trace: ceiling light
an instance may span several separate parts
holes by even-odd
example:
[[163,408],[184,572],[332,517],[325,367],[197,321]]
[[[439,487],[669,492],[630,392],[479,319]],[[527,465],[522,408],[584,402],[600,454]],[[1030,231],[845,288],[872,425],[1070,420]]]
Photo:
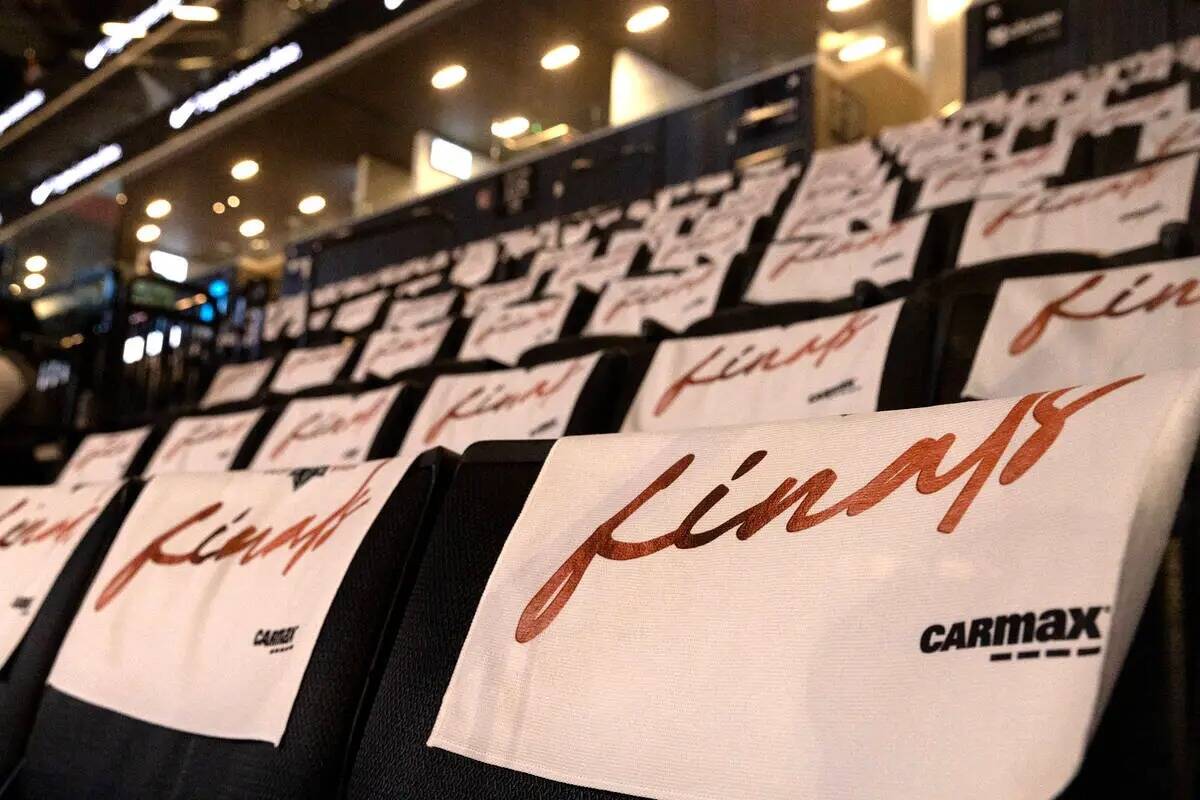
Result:
[[32,273],[38,273],[44,271],[48,265],[48,261],[44,255],[36,254],[29,257],[25,262],[25,269]]
[[152,250],[149,254],[149,263],[151,271],[167,280],[180,283],[187,281],[189,262],[185,257],[159,250]]
[[841,61],[849,63],[863,60],[878,54],[886,48],[887,44],[886,40],[882,35],[874,34],[859,39],[844,46],[838,52],[838,57]]
[[671,12],[663,5],[652,5],[638,11],[627,20],[626,27],[629,32],[638,34],[650,31],[660,26],[668,20]]
[[468,72],[466,68],[459,64],[452,64],[438,70],[433,76],[431,82],[434,88],[440,90],[444,90],[452,88],[460,84],[466,79]]
[[128,202],[127,194],[120,192],[114,197],[118,205],[123,206]]
[[530,129],[531,123],[526,117],[516,116],[507,119],[493,122],[491,126],[491,132],[495,137],[504,139],[511,138],[522,135]]
[[151,201],[146,207],[145,211],[146,215],[152,219],[161,219],[169,215],[172,210],[172,204],[166,199],[159,198]]
[[138,362],[144,357],[145,351],[145,340],[140,336],[134,336],[126,339],[123,350],[123,362],[130,365]]
[[154,357],[160,355],[163,349],[164,335],[161,331],[151,331],[146,337],[145,354],[149,357]]
[[240,203],[240,198],[235,195],[230,195],[226,200],[226,205],[231,208],[235,208],[239,207]]
[[225,213],[226,207],[224,203],[218,201],[213,203],[212,208],[213,212],[219,215]]
[[15,283],[11,283],[8,288],[11,294],[16,295],[21,294],[22,288],[19,284]]
[[396,10],[400,8],[406,0],[384,0],[384,6],[389,10]]
[[309,215],[314,215],[319,213],[325,209],[327,203],[325,198],[317,193],[303,198],[298,205],[298,209],[302,214]]
[[467,149],[439,137],[435,137],[431,142],[429,158],[430,166],[439,171],[462,180],[468,180],[471,176],[473,168],[473,154]]
[[152,223],[148,223],[138,228],[136,232],[136,237],[139,242],[146,243],[151,243],[158,240],[161,235],[161,231],[160,227]]
[[541,65],[544,69],[554,71],[565,67],[576,61],[581,53],[580,48],[573,44],[563,44],[548,51],[541,59]]
[[179,20],[193,22],[214,22],[218,20],[220,16],[218,9],[208,6],[188,5],[184,5],[173,8],[172,15]]
[[234,179],[240,181],[248,180],[256,176],[260,170],[260,166],[257,161],[250,159],[244,159],[234,164],[231,170],[231,174]]
[[970,0],[929,0],[927,9],[930,21],[936,26],[947,22],[962,14],[970,4]]
[[140,39],[146,37],[146,29],[126,22],[109,21],[104,23],[100,26],[101,33],[108,37],[116,37],[132,39]]
[[265,229],[265,224],[261,219],[255,218],[249,218],[242,222],[239,227],[239,231],[241,235],[247,238],[253,238],[259,236]]
[[36,273],[26,274],[23,281],[25,288],[34,291],[41,289],[46,283],[46,279],[43,275]]
[[835,13],[841,13],[853,10],[861,7],[867,4],[871,0],[827,0],[826,6],[829,11]]

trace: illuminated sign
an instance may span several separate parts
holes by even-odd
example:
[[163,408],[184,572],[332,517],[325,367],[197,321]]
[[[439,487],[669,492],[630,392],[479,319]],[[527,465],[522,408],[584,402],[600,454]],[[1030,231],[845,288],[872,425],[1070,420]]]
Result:
[[45,103],[46,96],[42,90],[35,89],[29,92],[21,99],[0,113],[0,135]]
[[473,156],[471,151],[444,139],[434,137],[431,144],[429,162],[434,169],[462,180],[468,180],[472,173]]
[[294,42],[281,47],[274,48],[265,56],[241,69],[233,72],[225,79],[208,89],[194,95],[170,112],[169,123],[173,129],[180,129],[196,116],[214,112],[225,102],[298,62],[303,54],[300,44]]
[[62,195],[80,183],[120,160],[123,155],[122,148],[116,144],[110,144],[102,147],[95,153],[60,173],[45,180],[31,192],[30,199],[35,206],[41,206],[52,196]]
[[105,59],[122,51],[136,38],[142,36],[153,27],[171,15],[175,8],[182,5],[183,0],[159,0],[151,6],[145,9],[122,26],[119,33],[105,37],[84,55],[84,64],[91,70],[97,69]]

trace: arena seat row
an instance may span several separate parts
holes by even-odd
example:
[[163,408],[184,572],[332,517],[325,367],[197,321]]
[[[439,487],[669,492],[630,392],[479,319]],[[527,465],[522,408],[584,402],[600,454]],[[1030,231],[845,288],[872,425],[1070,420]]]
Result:
[[1195,540],[1200,384],[1191,310],[1200,305],[1200,259],[1193,257],[1198,138],[1191,130],[1200,41],[1183,42],[965,107],[953,117],[885,131],[877,140],[672,186],[620,208],[602,208],[432,254],[275,302],[265,325],[270,357],[221,368],[199,408],[83,440],[53,487],[0,489],[0,546],[30,559],[1,562],[0,648],[0,798],[156,797],[571,798],[1192,796],[1188,710],[1199,700],[1200,562]]

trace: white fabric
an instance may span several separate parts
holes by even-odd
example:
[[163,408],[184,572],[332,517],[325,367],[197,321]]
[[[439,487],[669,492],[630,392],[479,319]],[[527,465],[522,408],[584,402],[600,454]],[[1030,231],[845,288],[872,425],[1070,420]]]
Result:
[[822,197],[807,200],[798,196],[787,209],[776,234],[778,240],[817,236],[844,236],[854,231],[854,222],[873,230],[884,228],[892,222],[900,185],[899,179],[887,182],[876,188],[866,188],[849,196],[838,195],[828,200]]
[[1139,140],[1138,155],[1139,161],[1147,161],[1163,157],[1200,149],[1200,112],[1194,112],[1186,115],[1168,118],[1147,123],[1142,127]]
[[462,316],[473,317],[485,309],[505,306],[528,299],[535,289],[537,280],[532,274],[502,282],[483,285],[466,292]]
[[1052,252],[1083,252],[1107,256],[1152,245],[1158,241],[1163,224],[1188,221],[1198,160],[1196,153],[1113,176],[1011,197],[978,201],[974,206],[968,220],[958,258],[958,267],[968,267],[1001,259]]
[[250,468],[256,471],[268,471],[327,466],[360,464],[366,461],[383,423],[402,390],[401,384],[359,394],[297,399],[290,402],[256,453]]
[[[1129,643],[1161,558],[1200,427],[1200,377],[1195,373],[1168,373],[1092,389],[908,411],[689,433],[568,438],[556,444],[503,548],[478,607],[428,744],[471,758],[565,782],[665,800],[879,798],[1040,800],[1057,795],[1072,778]],[[987,620],[988,646],[996,617],[1004,617],[1002,644],[985,647],[983,624],[968,638],[973,619]]]
[[459,354],[459,361],[491,359],[506,365],[515,365],[522,355],[531,348],[557,340],[562,333],[574,299],[558,296],[504,308],[487,308],[476,316],[466,336]]
[[561,267],[550,276],[546,286],[546,293],[554,295],[571,294],[577,286],[581,286],[595,293],[599,293],[609,283],[624,277],[628,274],[637,255],[637,250],[631,249],[600,256],[585,263],[569,266]]
[[713,210],[705,213],[695,224],[687,236],[677,234],[665,238],[655,253],[650,265],[650,270],[681,269],[713,263],[727,268],[749,245],[755,226],[755,219],[738,213]]
[[1200,325],[1200,260],[1196,258],[1093,272],[1007,280],[1002,285],[982,338],[964,394],[976,398],[1002,397],[1064,384],[1095,383],[1118,376],[1200,366],[1200,349],[1195,344]]
[[472,287],[480,285],[489,279],[494,271],[499,257],[499,245],[497,241],[490,240],[471,243],[464,248],[458,261],[450,272],[450,278],[453,283],[461,286]]
[[453,320],[446,320],[415,328],[376,332],[369,337],[362,354],[358,360],[352,378],[353,382],[360,383],[371,377],[387,380],[402,372],[424,366],[433,361],[439,352],[453,324]]
[[1017,153],[999,161],[981,162],[934,172],[925,179],[917,203],[917,210],[931,210],[982,197],[1005,196],[1022,191],[1041,190],[1045,180],[1062,174],[1066,168],[1074,143],[1073,139],[1068,140],[1059,138],[1048,144]]
[[0,670],[4,667],[22,641],[45,600],[71,556],[122,485],[118,483],[80,487],[0,487]]
[[333,308],[327,308],[310,312],[307,323],[307,329],[311,332],[324,332],[328,327],[333,314]]
[[539,277],[549,271],[567,269],[588,263],[593,257],[599,244],[599,240],[590,240],[568,248],[553,250],[544,250],[537,253],[531,261],[529,270],[531,274]]
[[[152,480],[139,496],[75,618],[49,678],[50,685],[78,699],[144,721],[193,734],[239,740],[281,742],[307,665],[328,611],[359,546],[404,473],[406,464],[391,460],[307,475],[305,482],[286,475],[248,474],[166,476]],[[199,553],[199,562],[178,556]]]
[[866,280],[880,286],[913,278],[929,222],[929,215],[903,219],[879,231],[871,231],[840,237],[777,243],[768,247],[747,290],[746,300],[756,303],[774,303],[794,301],[829,301],[852,295],[856,282]]
[[641,335],[643,322],[652,320],[673,331],[679,332],[700,320],[711,316],[716,308],[727,273],[727,266],[708,265],[673,273],[666,272],[611,282],[605,289],[598,302],[585,331],[592,335]]
[[82,441],[60,473],[56,483],[63,486],[99,483],[112,483],[122,480],[128,472],[135,458],[151,432],[151,426],[147,426],[120,432],[91,434]]
[[270,342],[283,338],[297,338],[305,332],[308,311],[307,296],[302,294],[282,298],[267,304],[264,325],[263,340]]
[[398,298],[415,298],[444,284],[444,277],[440,274],[431,274],[423,277],[419,277],[395,287],[394,296]]
[[378,281],[381,286],[392,286],[400,284],[438,272],[440,267],[432,257],[423,256],[413,258],[401,263],[387,266],[378,270],[377,275]]
[[271,384],[271,391],[280,394],[290,394],[314,388],[326,386],[333,383],[341,372],[354,349],[354,344],[351,340],[341,343],[322,347],[293,349],[286,354]]
[[778,421],[809,417],[876,411],[885,365],[902,300],[868,310],[790,325],[722,335],[668,340],[659,345],[622,428],[623,432],[661,432]]
[[400,453],[399,459],[409,463],[426,450],[441,447],[460,453],[476,442],[487,440],[532,439],[554,439],[564,435],[582,391],[600,358],[600,353],[575,359],[506,371],[441,376],[435,380],[410,427]]
[[382,327],[387,330],[397,330],[413,328],[448,317],[458,294],[454,289],[429,296],[407,300],[395,300],[389,309]]
[[254,398],[262,388],[274,365],[274,360],[266,359],[258,361],[240,364],[225,364],[219,369],[200,404],[200,408],[207,409],[231,403],[244,402]]
[[380,310],[390,294],[387,290],[380,290],[342,303],[337,310],[332,322],[333,328],[341,333],[352,334],[360,332],[373,324],[379,315]]
[[1089,126],[1092,133],[1099,136],[1106,135],[1119,127],[1144,124],[1159,120],[1176,119],[1188,113],[1190,105],[1190,85],[1184,81],[1166,89],[1100,109],[1089,118]]
[[250,434],[263,416],[264,410],[258,409],[221,415],[182,418],[175,421],[159,446],[143,473],[144,478],[167,474],[222,472],[229,471]]
[[819,150],[814,153],[808,165],[797,195],[806,200],[814,200],[830,192],[842,193],[849,188],[882,185],[886,175],[886,167],[881,164],[880,154],[868,139],[854,144]]
[[313,309],[320,309],[333,305],[341,298],[344,282],[336,282],[314,289],[311,294],[311,305]]

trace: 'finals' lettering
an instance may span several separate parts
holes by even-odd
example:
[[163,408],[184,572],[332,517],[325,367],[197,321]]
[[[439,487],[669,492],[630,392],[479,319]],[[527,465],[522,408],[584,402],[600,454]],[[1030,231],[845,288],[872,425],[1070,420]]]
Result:
[[304,517],[275,534],[271,526],[261,529],[250,523],[223,542],[218,541],[252,513],[248,508],[232,519],[230,523],[221,525],[190,549],[182,552],[170,552],[166,549],[175,539],[192,531],[195,526],[211,518],[223,509],[224,503],[216,502],[195,511],[154,539],[120,569],[114,575],[97,597],[95,611],[102,611],[122,593],[144,568],[151,564],[168,567],[187,565],[198,566],[210,561],[218,562],[240,556],[235,566],[243,566],[255,560],[269,557],[278,550],[285,548],[293,553],[281,572],[285,578],[304,557],[318,549],[334,536],[343,523],[367,505],[371,499],[370,483],[386,464],[381,463],[375,467],[345,501],[318,523],[316,514]]
[[1137,303],[1128,303],[1136,290],[1153,278],[1147,273],[1138,277],[1129,288],[1120,290],[1100,308],[1083,309],[1081,301],[1104,283],[1107,277],[1103,274],[1094,275],[1085,279],[1075,288],[1043,307],[1026,326],[1019,331],[1010,344],[1009,353],[1014,356],[1023,354],[1038,342],[1053,320],[1087,321],[1120,318],[1139,312],[1150,314],[1166,307],[1185,308],[1200,304],[1200,280],[1192,278],[1177,284],[1169,282],[1149,298]]
[[[834,468],[819,469],[803,482],[788,476],[766,497],[707,530],[696,532],[697,525],[732,491],[723,483],[706,494],[673,530],[642,541],[617,540],[614,534],[647,503],[677,482],[697,460],[693,453],[680,458],[592,533],[534,595],[519,617],[514,635],[518,643],[528,643],[545,631],[563,610],[596,557],[622,562],[646,557],[672,547],[684,551],[707,545],[733,530],[737,539],[744,542],[790,510],[785,528],[790,534],[812,529],[842,514],[852,517],[870,511],[912,480],[918,494],[935,495],[967,478],[936,527],[941,534],[952,534],[997,470],[999,486],[1009,486],[1024,477],[1058,441],[1071,417],[1108,395],[1142,378],[1138,375],[1106,385],[1065,404],[1058,404],[1070,390],[1030,394],[1018,400],[993,431],[957,464],[942,472],[944,463],[958,436],[952,433],[916,441],[866,483],[824,509],[815,508],[839,481]],[[1001,462],[1027,417],[1038,425],[1001,468]],[[769,453],[761,449],[747,456],[732,476],[732,483],[757,467]]]
[[[16,521],[0,534],[0,552],[15,547],[27,547],[49,542],[53,544],[69,544],[79,532],[86,529],[100,512],[99,506],[92,506],[75,516],[58,519],[52,519],[47,516],[30,515]],[[0,514],[0,523],[7,525],[17,514],[29,508],[29,500],[23,497]]]
[[509,390],[504,382],[491,387],[478,386],[440,415],[430,427],[423,438],[425,445],[432,445],[437,442],[444,429],[453,423],[485,415],[503,412],[536,401],[543,401],[559,393],[584,367],[575,362],[556,380],[540,379],[528,389],[516,391]]
[[758,353],[752,344],[722,362],[726,352],[725,345],[719,345],[669,385],[654,407],[654,417],[662,417],[682,394],[692,388],[731,380],[759,373],[768,373],[795,365],[807,357],[812,357],[814,368],[820,368],[828,357],[850,344],[858,335],[878,319],[877,315],[858,311],[850,316],[840,328],[827,337],[816,335],[785,355],[778,346]]
[[385,396],[376,399],[369,407],[356,411],[347,417],[341,415],[318,411],[307,416],[289,432],[280,443],[273,448],[270,454],[271,460],[278,460],[292,444],[327,436],[335,436],[373,422],[386,406],[390,398]]

